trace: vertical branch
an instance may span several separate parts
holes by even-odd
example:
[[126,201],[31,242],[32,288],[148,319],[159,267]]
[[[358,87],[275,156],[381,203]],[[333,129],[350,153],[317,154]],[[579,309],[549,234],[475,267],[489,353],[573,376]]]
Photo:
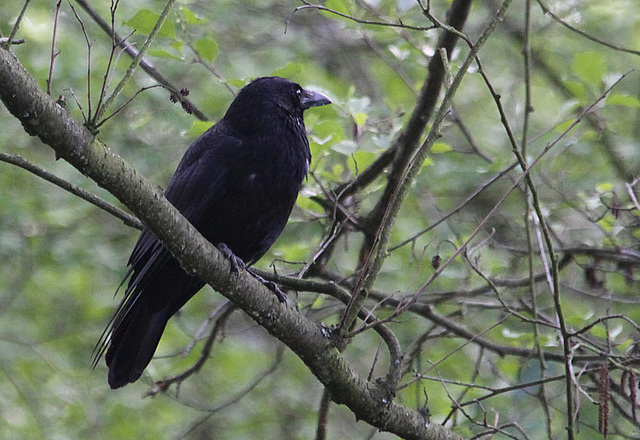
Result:
[[320,404],[317,427],[316,432],[316,440],[326,440],[327,436],[327,425],[329,408],[331,399],[329,391],[325,388],[323,392]]
[[[514,154],[525,176],[525,182],[531,194],[533,207],[540,225],[551,263],[548,273],[550,289],[552,293],[564,352],[566,380],[567,410],[569,415],[567,428],[569,440],[575,439],[574,421],[575,403],[573,389],[573,378],[571,362],[572,355],[571,342],[571,336],[568,332],[561,303],[558,273],[558,261],[551,233],[545,218],[537,191],[530,174],[530,168],[521,152],[510,125],[506,114],[500,100],[500,96],[489,80],[479,59],[477,60],[479,71],[490,91],[500,115],[502,124],[506,132]],[[544,259],[544,249],[540,249],[541,254]],[[579,118],[583,118],[584,111]]]
[[[531,194],[533,207],[540,225],[551,263],[551,266],[548,273],[550,278],[549,283],[553,298],[564,351],[565,366],[568,421],[567,429],[569,440],[575,439],[574,421],[575,403],[573,389],[573,379],[571,362],[572,354],[570,335],[567,329],[561,302],[558,274],[558,261],[552,236],[544,215],[537,190],[530,175],[526,160],[519,149],[513,133],[510,128],[506,114],[500,101],[500,97],[488,80],[481,66],[481,73],[490,90],[500,114],[502,123],[507,133],[513,152],[517,159],[523,172],[526,172],[525,179],[526,184]],[[544,249],[540,249],[541,254],[544,255]]]
[[[538,324],[538,307],[534,265],[534,251],[531,220],[530,214],[533,214],[533,208],[528,186],[525,186],[525,206],[524,219],[527,247],[529,279],[529,291],[531,299],[533,322],[534,345],[540,368],[543,379],[547,368],[542,347],[540,343],[540,332]],[[531,45],[530,40],[532,20],[531,15],[531,0],[525,0],[525,24],[523,36],[523,54],[525,89],[525,108],[522,132],[521,151],[525,162],[527,157],[527,153],[530,117],[534,110],[532,102],[531,89]],[[545,383],[540,383],[540,400],[545,414],[548,439],[552,438],[551,416],[547,401]]]
[[62,0],[57,0],[55,13],[54,20],[52,40],[51,46],[50,63],[48,75],[46,82],[47,86],[46,90],[47,94],[51,95],[51,86],[53,69],[54,61],[59,53],[55,53],[55,45],[57,33],[57,27],[59,19],[59,13]]
[[118,45],[117,44],[115,36],[115,17],[116,11],[120,0],[112,0],[110,8],[111,26],[111,31],[109,35],[111,39],[111,48],[108,62],[106,66],[99,98],[98,101],[97,108],[101,109],[104,98],[109,86],[110,78],[110,74],[113,62],[116,49]]
[[86,29],[82,20],[77,13],[75,9],[69,0],[68,1],[70,6],[75,17],[79,23],[81,27],[87,46],[87,95],[88,109],[85,123],[86,122],[92,120],[91,87],[91,50],[92,44],[87,33]]

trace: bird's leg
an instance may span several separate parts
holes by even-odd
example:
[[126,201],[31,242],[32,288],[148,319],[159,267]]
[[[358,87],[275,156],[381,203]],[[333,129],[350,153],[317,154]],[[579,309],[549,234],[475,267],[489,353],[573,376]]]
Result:
[[232,272],[238,272],[245,269],[255,278],[273,292],[281,303],[287,303],[287,298],[285,293],[280,289],[276,283],[265,279],[246,266],[245,262],[234,254],[232,250],[224,243],[219,243],[216,247],[230,262]]
[[264,285],[275,294],[278,299],[281,303],[287,303],[287,298],[286,294],[282,291],[276,283],[272,281],[268,281],[256,273],[250,268],[247,268],[247,270],[250,274]]
[[240,258],[235,255],[231,249],[224,243],[220,243],[215,247],[230,261],[231,267],[231,272],[238,272],[245,269],[246,265],[244,261]]

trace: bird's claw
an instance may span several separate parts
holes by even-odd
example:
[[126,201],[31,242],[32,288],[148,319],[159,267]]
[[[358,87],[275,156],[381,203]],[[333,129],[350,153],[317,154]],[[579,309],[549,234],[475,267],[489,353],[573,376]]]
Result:
[[285,293],[279,287],[275,282],[269,281],[262,283],[270,290],[275,294],[281,304],[282,303],[287,304],[287,297]]
[[215,247],[229,260],[231,267],[231,272],[235,272],[237,273],[246,268],[245,262],[234,254],[232,250],[224,243],[220,243]]
[[249,268],[248,272],[252,275],[266,287],[273,292],[281,303],[287,304],[287,296],[279,287],[275,282],[266,280],[262,277]]
[[234,254],[232,250],[224,243],[219,243],[217,246],[218,250],[228,259],[231,265],[231,271],[237,273],[245,269],[255,278],[273,292],[281,303],[287,303],[287,299],[286,295],[275,282],[266,280],[249,268],[247,268],[245,262]]

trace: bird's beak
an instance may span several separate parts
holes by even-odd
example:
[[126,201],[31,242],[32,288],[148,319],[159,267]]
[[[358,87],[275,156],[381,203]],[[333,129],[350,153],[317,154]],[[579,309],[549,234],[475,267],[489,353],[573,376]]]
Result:
[[302,93],[301,99],[301,103],[303,110],[305,110],[311,107],[320,106],[331,104],[331,100],[326,96],[320,93],[309,90],[304,89]]

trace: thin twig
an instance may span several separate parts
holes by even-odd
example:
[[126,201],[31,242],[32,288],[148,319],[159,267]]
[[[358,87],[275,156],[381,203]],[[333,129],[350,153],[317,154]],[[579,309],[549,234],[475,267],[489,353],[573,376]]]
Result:
[[106,110],[111,106],[113,102],[119,95],[125,86],[133,76],[144,55],[151,44],[155,39],[166,19],[175,1],[176,0],[168,0],[164,8],[152,30],[145,40],[140,50],[135,56],[120,82],[116,86],[114,90],[101,107],[97,109],[95,117],[91,121],[91,123],[96,124],[100,121]]
[[[396,23],[375,21],[363,20],[321,5],[313,4],[305,0],[302,0],[303,6],[297,6],[291,15],[291,17],[298,11],[308,9],[314,9],[327,12],[355,22],[364,25],[370,25],[388,27],[394,27],[412,30],[423,31],[431,30],[439,27],[438,25],[426,26],[428,27],[408,25],[401,22]],[[289,22],[292,21],[290,17],[286,22],[285,27],[285,34]]]
[[5,43],[6,50],[8,50],[13,42],[16,34],[22,21],[23,17],[30,2],[30,0],[25,0],[22,8],[15,22],[11,32]]
[[216,320],[215,324],[210,333],[198,359],[193,365],[184,371],[178,374],[164,378],[156,383],[153,388],[146,393],[145,397],[154,395],[165,392],[172,384],[180,385],[183,381],[200,370],[209,358],[213,345],[220,331],[223,327],[227,320],[237,308],[232,302],[226,302],[222,308],[218,309],[219,315]]
[[121,220],[128,226],[138,229],[142,229],[143,225],[137,218],[117,207],[94,195],[79,187],[64,180],[59,177],[40,168],[21,157],[0,152],[0,161],[8,163],[22,168],[43,179],[85,200]]
[[55,45],[57,34],[57,29],[58,25],[60,8],[62,0],[57,0],[54,18],[53,31],[51,47],[50,62],[48,77],[46,81],[47,86],[46,90],[47,94],[51,95],[51,88],[53,69],[54,61],[57,56],[60,52],[55,53]]
[[[126,42],[128,38],[121,38],[114,28],[114,17],[112,17],[112,24],[107,23],[86,0],[75,0],[99,26],[107,34],[132,58],[138,57],[138,51],[130,44]],[[181,88],[173,85],[163,76],[143,57],[140,61],[139,65],[146,73],[168,89],[173,91],[177,91]],[[193,114],[199,119],[203,121],[208,121],[209,119],[204,113],[185,97],[179,94],[177,95],[181,103],[183,103],[193,110]]]
[[79,23],[87,46],[87,114],[85,122],[86,123],[92,120],[92,113],[91,90],[91,51],[92,43],[87,33],[84,23],[69,0],[67,0],[76,19]]
[[[552,142],[546,146],[530,165],[514,182],[509,190],[503,195],[489,212],[482,220],[462,245],[440,266],[415,294],[412,299],[402,306],[397,309],[392,315],[387,318],[389,320],[394,319],[406,310],[411,308],[426,291],[426,290],[433,282],[451,263],[456,258],[466,249],[471,242],[484,227],[490,218],[496,213],[498,209],[528,175],[546,154],[563,139],[571,131],[581,122],[585,115],[589,112],[611,92],[629,73],[624,74],[597,99],[588,107],[584,109],[571,125]],[[555,272],[557,273],[558,271],[556,266]]]
[[164,88],[165,86],[161,84],[155,84],[155,85],[143,87],[135,92],[134,95],[127,99],[124,103],[108,116],[103,118],[99,123],[95,124],[94,128],[98,128],[107,122],[113,117],[123,110],[129,104],[139,95],[145,91],[155,88],[160,87]]
[[341,331],[346,332],[351,326],[357,314],[356,310],[362,305],[368,292],[382,267],[382,263],[388,254],[388,243],[391,231],[401,207],[409,192],[411,185],[421,168],[425,158],[434,142],[439,136],[439,126],[448,113],[452,99],[478,52],[503,18],[512,0],[505,0],[493,19],[475,43],[460,68],[443,99],[437,112],[427,138],[413,156],[408,166],[404,171],[396,187],[392,188],[392,194],[386,206],[377,231],[367,253],[362,267],[364,268],[353,291],[352,298],[340,321]]
[[556,21],[568,29],[588,39],[601,45],[617,51],[628,53],[635,55],[640,56],[640,51],[633,50],[612,44],[605,41],[592,36],[589,34],[569,24],[565,21],[560,18],[551,11],[541,0],[537,0],[537,2],[540,6],[544,13],[550,16]]
[[318,419],[315,440],[326,440],[327,434],[327,426],[329,409],[331,400],[329,391],[325,388],[323,392],[318,413]]
[[481,193],[488,188],[494,183],[499,180],[509,172],[513,170],[519,163],[515,162],[482,184],[471,194],[457,206],[428,227],[420,231],[396,245],[389,248],[388,252],[392,252],[405,245],[414,241],[421,236],[436,227],[440,224],[448,219],[455,214],[459,212],[472,201]]

